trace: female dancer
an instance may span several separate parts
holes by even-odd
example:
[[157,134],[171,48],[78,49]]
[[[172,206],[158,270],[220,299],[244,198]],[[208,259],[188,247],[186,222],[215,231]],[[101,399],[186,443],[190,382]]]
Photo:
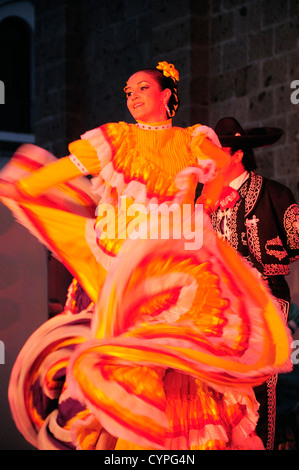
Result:
[[[221,189],[221,168],[230,162],[213,131],[206,126],[196,125],[185,129],[172,126],[172,119],[179,106],[177,90],[179,75],[172,63],[160,62],[157,68],[138,71],[129,78],[125,88],[128,108],[137,124],[109,123],[87,132],[69,146],[70,156],[57,160],[44,150],[31,145],[22,146],[1,173],[0,196],[21,222],[62,261],[82,286],[95,305],[92,313],[88,310],[76,315],[62,314],[48,321],[31,336],[20,353],[12,372],[9,390],[11,409],[18,428],[33,445],[41,449],[248,449],[263,448],[254,431],[257,419],[257,404],[251,387],[264,381],[274,373],[289,370],[289,339],[276,305],[255,275],[231,249],[215,237],[207,216],[198,204],[193,211],[193,200],[197,181],[204,183],[212,181],[202,203],[206,209],[215,202]],[[81,175],[93,175],[92,183]]]

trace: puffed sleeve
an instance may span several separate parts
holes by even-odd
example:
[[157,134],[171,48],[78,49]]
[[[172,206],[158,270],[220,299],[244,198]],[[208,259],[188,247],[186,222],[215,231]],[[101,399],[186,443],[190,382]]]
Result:
[[201,125],[197,125],[192,128],[192,153],[196,155],[198,163],[201,165],[208,165],[208,162],[213,163],[213,165],[215,172],[222,168],[229,163],[230,157],[227,153],[222,150],[220,142],[216,134],[213,129],[207,126]]
[[224,184],[221,169],[230,162],[230,155],[223,151],[217,135],[209,126],[197,125],[192,128],[192,152],[196,157],[198,163],[203,170],[203,176],[200,182],[204,184],[204,186],[200,196],[196,202],[203,205],[206,211],[209,213],[213,210],[221,192]]

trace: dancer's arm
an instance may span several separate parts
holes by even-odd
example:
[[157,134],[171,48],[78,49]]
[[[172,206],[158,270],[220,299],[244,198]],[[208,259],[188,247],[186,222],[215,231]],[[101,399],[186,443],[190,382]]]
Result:
[[24,178],[19,181],[15,182],[0,181],[0,197],[10,198],[18,201],[28,197],[33,198],[38,196],[43,193],[48,189],[52,187],[82,175],[80,171],[67,156],[35,171],[29,176]]
[[54,161],[34,171],[29,175],[13,183],[9,183],[0,179],[0,197],[5,197],[17,200],[21,200],[28,197],[33,198],[37,197],[44,193],[50,188],[66,182],[85,174],[97,174],[100,170],[100,166],[96,151],[87,140],[80,140],[77,145],[72,147],[76,148],[77,156],[71,155]]

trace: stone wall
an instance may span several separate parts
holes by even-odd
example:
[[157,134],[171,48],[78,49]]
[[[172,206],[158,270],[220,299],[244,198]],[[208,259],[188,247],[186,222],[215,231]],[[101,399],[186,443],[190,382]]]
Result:
[[60,156],[64,154],[67,142],[78,137],[81,132],[106,122],[132,119],[127,110],[123,92],[126,80],[132,73],[141,68],[154,67],[158,61],[165,60],[175,63],[181,74],[180,86],[181,109],[175,120],[175,124],[187,126],[192,122],[206,122],[208,118],[208,88],[209,2],[146,0],[142,2],[131,0],[124,1],[72,0],[40,0],[35,2],[36,23],[35,40],[36,84],[35,106],[36,110],[36,126],[35,131],[37,144],[42,145]]
[[175,120],[176,124],[185,126],[199,122],[214,126],[220,117],[234,115],[244,127],[265,126],[283,127],[285,134],[276,145],[256,152],[260,173],[285,183],[292,189],[298,200],[298,107],[291,102],[291,82],[299,78],[297,63],[298,53],[298,16],[296,0],[229,0],[199,1],[130,0],[116,1],[40,0],[35,2],[36,21],[35,42],[36,77],[36,141],[62,156],[67,150],[67,143],[86,130],[108,121],[130,120],[122,93],[126,78],[137,69],[155,65],[160,59],[174,62],[180,71],[180,86],[181,108]]
[[214,0],[211,10],[210,76],[210,106],[209,123],[213,126],[221,116],[234,115],[244,127],[266,126],[281,127],[285,132],[284,136],[273,146],[255,151],[260,173],[290,186],[298,201],[299,197],[298,178],[299,174],[298,129],[298,107],[291,102],[291,82],[299,78],[298,61],[298,2],[294,0],[254,0],[248,1]]
[[200,122],[213,126],[221,116],[235,115],[244,127],[264,125],[283,127],[285,134],[276,145],[257,152],[259,171],[290,186],[298,200],[298,107],[291,102],[291,82],[299,79],[298,62],[298,2],[294,0],[176,0],[84,0],[35,0],[31,2],[0,2],[6,6],[29,3],[34,6],[35,21],[34,42],[34,131],[36,143],[45,147],[59,156],[65,155],[68,143],[86,130],[108,121],[130,120],[122,90],[127,77],[138,68],[156,65],[159,60],[167,60],[175,63],[181,73],[180,87],[181,107],[174,124],[185,126]]

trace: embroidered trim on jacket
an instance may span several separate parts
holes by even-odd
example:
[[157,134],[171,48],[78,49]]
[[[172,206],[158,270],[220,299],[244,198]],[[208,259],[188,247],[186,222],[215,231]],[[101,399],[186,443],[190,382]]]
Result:
[[267,276],[274,275],[286,275],[290,273],[290,270],[289,265],[277,264],[265,264],[264,267],[263,274]]
[[287,235],[288,243],[291,249],[298,249],[299,243],[299,208],[297,204],[293,204],[285,211],[284,218],[284,227]]
[[245,218],[255,206],[262,187],[263,182],[263,178],[259,175],[258,175],[253,172],[251,172],[251,179],[247,194],[245,198]]
[[262,264],[262,260],[260,242],[258,233],[258,229],[257,225],[259,221],[259,220],[255,215],[250,219],[246,219],[245,224],[247,230],[248,244],[250,252],[252,253],[258,262]]
[[284,248],[281,249],[283,250],[272,249],[269,247],[274,246],[278,246],[283,247],[283,243],[282,242],[279,236],[277,236],[277,237],[267,241],[265,245],[265,249],[268,254],[277,258],[281,261],[281,260],[287,256],[288,256],[288,254]]

